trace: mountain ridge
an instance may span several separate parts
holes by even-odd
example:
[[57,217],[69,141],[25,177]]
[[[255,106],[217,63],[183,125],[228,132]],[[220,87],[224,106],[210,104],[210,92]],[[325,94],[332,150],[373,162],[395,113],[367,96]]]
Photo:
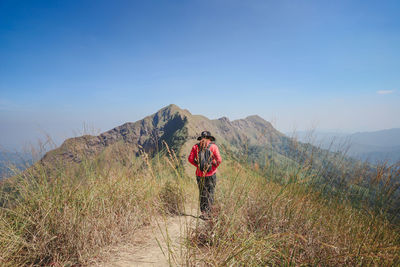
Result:
[[69,162],[80,163],[83,158],[93,158],[99,155],[106,149],[123,146],[137,156],[142,152],[153,154],[159,151],[165,141],[169,147],[174,149],[181,158],[186,157],[192,145],[197,142],[197,138],[203,130],[209,130],[216,138],[219,144],[231,147],[233,151],[239,152],[244,145],[257,146],[263,146],[269,143],[281,142],[281,138],[288,138],[273,127],[271,123],[256,115],[247,116],[246,118],[231,121],[226,117],[211,120],[204,116],[191,114],[189,110],[179,108],[176,104],[171,104],[136,122],[128,122],[95,136],[91,135],[85,135],[65,140],[60,147],[46,153],[41,160],[41,164],[51,165],[57,160]]

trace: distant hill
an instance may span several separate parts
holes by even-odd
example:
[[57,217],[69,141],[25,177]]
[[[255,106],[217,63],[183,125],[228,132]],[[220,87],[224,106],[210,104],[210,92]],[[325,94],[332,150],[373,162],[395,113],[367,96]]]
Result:
[[291,140],[278,131],[268,122],[256,115],[243,119],[231,121],[225,117],[219,119],[211,120],[203,116],[191,114],[188,110],[184,110],[172,104],[137,122],[129,122],[96,136],[87,135],[66,140],[60,147],[45,154],[40,163],[51,167],[55,161],[79,163],[86,158],[94,158],[102,154],[111,154],[115,156],[121,155],[122,150],[137,156],[143,151],[152,155],[161,150],[164,142],[176,151],[180,158],[185,159],[190,151],[192,145],[196,143],[196,139],[203,130],[209,130],[216,138],[218,144],[236,154],[255,147],[274,147],[274,151],[278,153],[284,153],[286,144]]
[[0,180],[1,180],[12,175],[13,173],[13,169],[15,168],[19,170],[23,170],[30,166],[32,163],[32,156],[27,153],[21,153],[5,151],[1,151],[0,154]]
[[348,155],[357,159],[366,160],[374,163],[383,161],[387,161],[390,163],[394,163],[400,161],[400,128],[393,128],[395,129],[390,129],[371,132],[360,132],[352,134],[347,134],[331,132],[302,132],[296,133],[298,139],[303,142],[309,142],[320,147],[333,150],[347,150]]
[[395,128],[391,129],[383,130],[371,132],[359,132],[351,135],[351,140],[355,142],[354,143],[373,146],[385,148],[400,146],[400,128]]

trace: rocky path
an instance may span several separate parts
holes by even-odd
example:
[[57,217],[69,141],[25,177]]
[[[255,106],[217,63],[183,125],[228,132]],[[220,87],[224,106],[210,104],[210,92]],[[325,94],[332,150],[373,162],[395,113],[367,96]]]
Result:
[[[111,248],[109,254],[104,261],[95,263],[91,266],[103,267],[114,266],[118,267],[137,266],[182,266],[186,265],[183,257],[184,253],[184,247],[183,243],[188,229],[195,227],[198,220],[190,216],[170,216],[166,217],[159,217],[150,225],[138,230],[133,239],[128,244],[124,244]],[[194,210],[191,214],[195,214]]]

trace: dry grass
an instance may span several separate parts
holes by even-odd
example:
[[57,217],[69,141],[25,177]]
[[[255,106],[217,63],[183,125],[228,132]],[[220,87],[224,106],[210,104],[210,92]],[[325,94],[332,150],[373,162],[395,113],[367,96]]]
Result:
[[288,266],[309,265],[321,265],[325,266],[352,265],[392,266],[400,264],[400,228],[398,224],[392,223],[382,214],[375,213],[366,209],[354,208],[352,204],[339,198],[327,198],[309,187],[296,182],[283,185],[268,181],[266,178],[241,166],[237,163],[231,162],[219,175],[217,194],[217,208],[212,220],[192,230],[188,236],[188,248],[187,252],[192,264],[201,264],[215,266],[247,266],[284,265]]
[[[174,170],[167,168],[153,169],[157,164],[144,160],[138,159],[127,162],[125,156],[124,161],[115,160],[111,162],[103,158],[92,161],[84,161],[76,168],[60,164],[50,172],[38,164],[25,172],[18,174],[4,184],[1,197],[4,203],[0,211],[0,265],[5,266],[38,265],[56,265],[81,264],[86,262],[103,247],[119,242],[130,235],[134,234],[137,229],[148,223],[161,212],[173,212],[181,208],[182,202],[175,193],[173,183],[164,181],[176,181]],[[173,202],[169,206],[164,204],[169,201]],[[159,178],[154,177],[153,173],[157,173]]]
[[184,198],[184,194],[181,187],[177,184],[170,181],[167,181],[163,186],[159,194],[161,206],[161,212],[166,212],[166,214],[171,215],[178,215],[183,213],[184,211],[184,206],[185,202]]
[[[336,194],[328,194],[313,182],[321,174],[310,167],[313,163],[309,157],[302,165],[290,164],[285,166],[274,164],[254,168],[225,158],[220,168],[217,180],[216,202],[211,220],[201,223],[187,232],[187,241],[181,249],[185,265],[238,266],[297,265],[360,265],[387,266],[400,264],[400,228],[398,222],[389,219],[388,212],[396,207],[395,197],[398,176],[396,167],[378,169],[374,177],[361,169],[354,172],[347,187],[332,187]],[[182,211],[187,194],[197,194],[195,182],[184,175],[184,168],[174,153],[167,148],[167,157],[158,156],[152,160],[144,154],[142,161],[120,151],[121,160],[108,161],[109,156],[104,155],[97,160],[82,162],[77,169],[60,164],[50,172],[38,167],[18,175],[11,179],[8,192],[3,191],[1,198],[7,201],[0,210],[0,263],[7,266],[26,265],[51,265],[84,264],[103,247],[119,242],[160,214],[178,215]],[[370,205],[373,199],[378,205]]]

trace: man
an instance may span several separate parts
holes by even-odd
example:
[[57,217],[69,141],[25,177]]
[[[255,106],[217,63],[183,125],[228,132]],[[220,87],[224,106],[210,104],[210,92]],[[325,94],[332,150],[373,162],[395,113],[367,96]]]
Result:
[[196,176],[199,189],[200,203],[200,209],[202,213],[201,218],[205,218],[209,213],[213,204],[214,200],[214,191],[216,184],[216,175],[217,169],[220,164],[222,160],[217,145],[214,143],[215,139],[209,131],[203,131],[200,137],[198,137],[199,143],[193,146],[190,154],[188,160],[192,165],[196,166]]

